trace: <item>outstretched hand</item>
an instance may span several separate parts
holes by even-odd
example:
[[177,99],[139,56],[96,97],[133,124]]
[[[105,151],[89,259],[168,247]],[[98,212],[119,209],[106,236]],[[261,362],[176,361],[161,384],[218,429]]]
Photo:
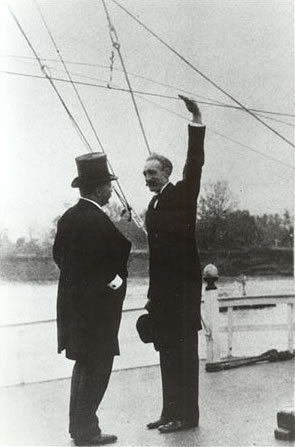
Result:
[[196,101],[192,99],[186,97],[180,94],[179,93],[179,98],[183,100],[189,112],[190,111],[193,115],[193,122],[195,122],[201,124],[202,124],[201,117],[201,113],[198,105]]

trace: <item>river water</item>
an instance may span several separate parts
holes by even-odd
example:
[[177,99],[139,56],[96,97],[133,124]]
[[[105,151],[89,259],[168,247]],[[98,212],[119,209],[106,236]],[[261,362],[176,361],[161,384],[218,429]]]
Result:
[[[55,322],[57,283],[10,283],[0,280],[0,302],[1,306],[0,323],[0,355],[1,359],[0,386],[34,382],[66,377],[70,376],[72,366],[71,362],[56,354],[56,326]],[[135,325],[145,303],[148,284],[147,278],[130,278],[124,306],[124,311],[120,331],[120,344],[121,356],[116,358],[114,368],[118,369],[158,364],[158,357],[151,345],[143,345],[140,341],[136,332]],[[287,346],[287,335],[286,330],[275,331],[271,330],[264,331],[249,330],[251,331],[235,333],[233,341],[233,355],[257,355],[271,348],[286,350]],[[234,324],[242,325],[270,324],[277,325],[286,323],[286,304],[259,309],[242,309],[234,312]],[[293,278],[275,277],[247,278],[246,287],[247,295],[271,295],[294,294],[294,283]],[[226,278],[217,283],[219,296],[240,296],[242,292],[241,284],[238,279]],[[200,358],[206,358],[206,346],[204,332],[200,330]],[[227,335],[224,331],[221,335],[221,357],[227,356]],[[225,327],[227,319],[226,313],[220,313],[220,325]],[[131,312],[126,310],[138,309]]]
[[[55,318],[56,310],[55,310],[57,290],[57,282],[51,282],[40,283],[34,282],[8,282],[0,280],[0,302],[2,311],[0,317],[0,326],[10,324],[39,321],[51,319]],[[246,292],[248,296],[259,295],[271,295],[290,294],[294,293],[294,282],[293,278],[287,277],[249,277],[246,281]],[[146,296],[148,285],[148,278],[131,278],[128,282],[128,286],[127,293],[124,305],[124,309],[129,309],[143,307],[146,301]],[[242,286],[238,279],[232,278],[227,278],[217,283],[219,296],[223,297],[230,296],[242,296]]]

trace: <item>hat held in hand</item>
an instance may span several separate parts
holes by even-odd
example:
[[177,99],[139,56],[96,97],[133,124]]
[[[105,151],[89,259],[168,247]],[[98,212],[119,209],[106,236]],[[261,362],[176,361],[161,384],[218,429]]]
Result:
[[136,328],[140,338],[144,343],[149,343],[153,342],[153,337],[151,319],[149,314],[142,314],[138,319],[136,324]]
[[99,152],[95,152],[82,155],[75,158],[78,172],[78,176],[72,181],[71,185],[73,188],[86,186],[91,185],[97,185],[111,181],[115,180],[118,178],[109,172],[107,162],[107,157],[105,153]]

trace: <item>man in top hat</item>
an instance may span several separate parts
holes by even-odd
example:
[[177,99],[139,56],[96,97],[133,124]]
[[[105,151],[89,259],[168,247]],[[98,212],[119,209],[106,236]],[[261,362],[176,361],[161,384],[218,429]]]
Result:
[[78,176],[72,181],[72,187],[79,188],[81,197],[77,204],[67,210],[59,220],[53,250],[53,257],[60,270],[57,305],[58,352],[65,350],[66,357],[75,361],[72,374],[71,386],[69,431],[76,445],[97,445],[108,444],[116,441],[116,436],[102,434],[96,412],[109,382],[114,356],[119,354],[118,334],[124,297],[126,292],[127,262],[131,246],[130,242],[120,233],[101,208],[109,202],[112,191],[111,181],[117,178],[108,171],[106,155],[99,152],[76,157]]
[[199,257],[195,238],[196,204],[200,186],[201,172],[204,161],[204,153],[203,149],[205,128],[202,124],[200,111],[196,102],[180,95],[187,108],[192,114],[192,121],[188,127],[189,135],[188,150],[182,180],[173,185],[169,180],[173,164],[165,157],[153,153],[147,160],[143,172],[147,186],[155,194],[148,207],[146,218],[150,257],[150,278],[147,307],[153,329],[153,340],[155,348],[159,352],[163,395],[163,405],[160,418],[148,424],[149,429],[159,429],[160,433],[168,433],[196,427],[199,423],[198,392],[198,331],[201,327],[200,314],[201,288],[202,281]]

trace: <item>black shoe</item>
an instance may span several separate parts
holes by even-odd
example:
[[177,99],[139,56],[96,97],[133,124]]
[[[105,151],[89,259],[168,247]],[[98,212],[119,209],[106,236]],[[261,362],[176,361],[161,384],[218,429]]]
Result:
[[75,437],[74,442],[76,446],[95,446],[109,444],[113,443],[117,441],[117,436],[113,435],[101,434],[90,438],[76,438]]
[[153,422],[148,423],[147,426],[148,429],[154,429],[158,428],[163,425],[167,423],[169,421],[165,418],[161,417],[159,419]]
[[199,425],[195,422],[189,422],[178,420],[174,420],[176,421],[171,421],[165,424],[158,427],[159,432],[163,434],[175,432],[189,429],[197,427]]

